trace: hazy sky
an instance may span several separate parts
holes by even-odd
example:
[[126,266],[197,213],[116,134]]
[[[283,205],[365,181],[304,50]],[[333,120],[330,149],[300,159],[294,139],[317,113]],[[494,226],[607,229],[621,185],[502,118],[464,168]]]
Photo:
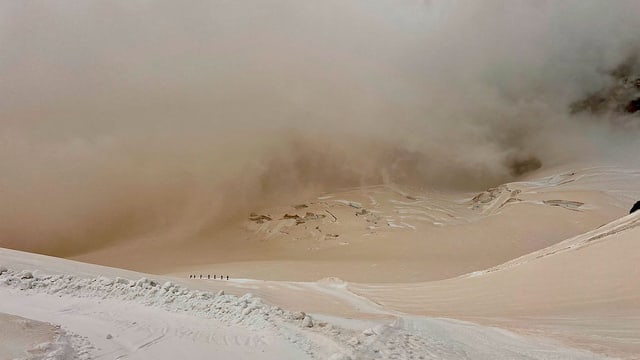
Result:
[[194,1],[46,1],[0,1],[0,245],[51,251],[174,231],[185,236],[236,214],[242,214],[282,196],[294,196],[297,191],[390,181],[415,186],[478,189],[511,179],[509,161],[537,157],[546,166],[600,157],[634,146],[635,135],[619,131],[595,119],[570,117],[567,105],[612,81],[606,73],[636,51],[640,32],[640,1],[482,1],[344,0]]

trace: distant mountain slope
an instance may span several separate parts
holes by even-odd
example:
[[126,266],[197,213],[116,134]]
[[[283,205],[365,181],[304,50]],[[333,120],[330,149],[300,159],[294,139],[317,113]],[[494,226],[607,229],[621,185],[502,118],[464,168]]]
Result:
[[540,170],[517,181],[504,184],[479,193],[445,192],[427,188],[419,189],[384,186],[355,188],[303,197],[277,206],[255,209],[244,218],[229,222],[223,230],[196,240],[185,240],[173,246],[160,246],[152,237],[145,242],[116,244],[110,247],[78,256],[78,260],[154,273],[188,273],[194,269],[246,278],[310,281],[333,276],[355,282],[414,282],[446,279],[495,266],[585,232],[627,214],[630,207],[640,196],[637,183],[640,178],[640,171],[621,167],[582,165]]
[[633,114],[640,112],[640,68],[637,57],[632,57],[614,70],[610,72],[611,82],[608,86],[587,96],[587,97],[572,104],[571,109],[571,113],[589,112],[595,114],[603,114],[608,112],[625,113]]

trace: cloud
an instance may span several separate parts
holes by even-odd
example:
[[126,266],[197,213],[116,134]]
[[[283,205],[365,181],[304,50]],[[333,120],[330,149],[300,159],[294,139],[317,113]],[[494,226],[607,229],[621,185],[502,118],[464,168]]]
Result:
[[261,206],[297,196],[302,192],[388,182],[427,188],[479,189],[513,179],[519,172],[533,168],[607,156],[609,147],[633,146],[634,140],[601,123],[569,114],[569,104],[611,83],[609,72],[636,51],[640,32],[640,4],[636,1],[491,1],[482,3],[449,1],[246,1],[178,2],[161,1],[7,2],[0,4],[0,205],[0,245],[62,255],[143,237],[161,236],[170,241],[183,241]]

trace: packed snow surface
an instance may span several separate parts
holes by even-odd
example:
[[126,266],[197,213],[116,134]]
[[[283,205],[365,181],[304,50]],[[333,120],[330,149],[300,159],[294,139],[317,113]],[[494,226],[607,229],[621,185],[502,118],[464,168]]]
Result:
[[[3,249],[4,256],[0,256],[7,265],[0,268],[0,312],[48,323],[59,327],[58,339],[44,345],[52,351],[31,353],[31,359],[174,359],[180,356],[196,359],[203,358],[245,359],[572,359],[596,359],[601,357],[589,352],[570,348],[545,340],[520,336],[504,330],[451,320],[420,317],[388,312],[388,317],[367,320],[332,317],[282,309],[248,293],[241,296],[190,289],[175,282],[141,276],[137,279],[86,275],[106,268],[83,265],[84,270],[93,267],[93,271],[78,271],[81,275],[70,273],[58,273],[59,268],[69,269],[73,263]],[[351,296],[355,303],[364,301],[351,294],[342,286],[331,289],[343,298]],[[310,286],[310,297],[322,293],[323,283]],[[39,264],[44,268],[49,261],[52,269],[24,269],[25,264]],[[0,341],[0,350],[10,347],[4,341]]]

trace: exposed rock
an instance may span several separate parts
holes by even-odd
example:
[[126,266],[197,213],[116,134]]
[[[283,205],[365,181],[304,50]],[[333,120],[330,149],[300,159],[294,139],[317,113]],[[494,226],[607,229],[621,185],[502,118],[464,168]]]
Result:
[[499,186],[501,187],[490,188],[483,192],[475,196],[472,200],[473,203],[488,203],[494,200],[505,190],[505,186]]
[[327,216],[323,214],[317,214],[310,212],[306,212],[305,216],[303,219],[306,221],[310,221],[323,219]]
[[637,113],[640,109],[640,69],[637,56],[633,56],[608,74],[612,79],[611,85],[589,95],[585,98],[570,105],[571,114],[586,112],[595,114],[614,113]]
[[259,215],[255,213],[251,212],[249,216],[249,220],[253,221],[259,224],[261,224],[267,221],[272,221],[272,218],[266,215]]
[[634,113],[640,111],[640,98],[636,98],[638,99],[631,100],[628,104],[625,109],[626,112],[630,113]]
[[298,225],[305,223],[305,220],[301,217],[299,215],[295,214],[292,215],[287,213],[281,218],[284,220],[295,219],[295,224]]
[[290,214],[286,213],[282,218],[284,220],[291,219],[295,219],[296,221],[296,225],[302,224],[308,221],[320,220],[326,217],[326,215],[322,214],[317,214],[310,212],[306,212],[305,216],[303,217],[300,216],[296,214]]

